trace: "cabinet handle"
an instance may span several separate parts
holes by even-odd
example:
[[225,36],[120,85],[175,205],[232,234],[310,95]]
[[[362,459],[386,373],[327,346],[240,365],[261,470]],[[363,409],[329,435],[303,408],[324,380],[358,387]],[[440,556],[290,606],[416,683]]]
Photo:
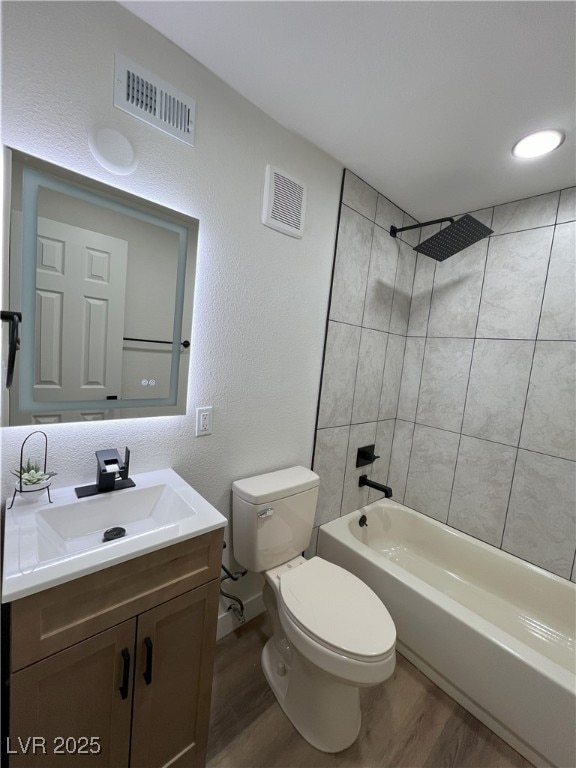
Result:
[[123,661],[122,683],[119,689],[122,699],[125,700],[128,696],[129,681],[130,663],[130,654],[127,648],[124,648],[121,653]]
[[146,650],[146,666],[143,675],[146,685],[150,685],[152,681],[153,650],[153,645],[150,637],[145,637],[144,643]]

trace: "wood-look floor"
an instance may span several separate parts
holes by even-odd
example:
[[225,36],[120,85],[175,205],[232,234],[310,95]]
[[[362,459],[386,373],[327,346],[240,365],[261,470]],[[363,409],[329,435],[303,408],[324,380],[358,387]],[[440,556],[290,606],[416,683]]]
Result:
[[335,754],[318,752],[302,738],[287,719],[268,686],[260,666],[260,652],[271,632],[265,616],[259,616],[217,644],[207,768],[375,768],[380,765],[389,768],[531,768],[531,764],[456,703],[399,654],[394,676],[382,685],[362,690],[363,721],[359,739],[345,751]]

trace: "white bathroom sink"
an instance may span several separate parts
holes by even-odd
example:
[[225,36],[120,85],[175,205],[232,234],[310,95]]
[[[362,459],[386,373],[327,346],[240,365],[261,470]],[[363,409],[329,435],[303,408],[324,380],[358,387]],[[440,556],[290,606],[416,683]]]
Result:
[[127,537],[173,525],[186,517],[196,515],[195,509],[176,492],[171,486],[164,483],[144,488],[127,489],[128,492],[114,492],[89,498],[79,507],[78,502],[51,508],[51,504],[37,513],[37,526],[47,540],[48,546],[54,546],[56,555],[78,552],[103,546],[109,543],[103,539],[104,532],[111,528],[124,528]]
[[[51,490],[52,503],[45,497],[40,503],[30,503],[18,498],[13,508],[6,515],[2,602],[8,602],[180,541],[226,526],[226,519],[173,470],[167,469],[134,475],[135,487],[81,499],[77,499],[73,487]],[[103,534],[111,528],[124,530],[119,538],[107,541]]]

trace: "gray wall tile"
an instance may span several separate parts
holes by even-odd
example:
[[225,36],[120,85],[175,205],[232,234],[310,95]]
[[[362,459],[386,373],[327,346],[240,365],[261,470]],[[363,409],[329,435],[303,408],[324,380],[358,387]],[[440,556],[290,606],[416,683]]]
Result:
[[379,331],[362,328],[352,415],[352,423],[376,421],[378,416],[387,343],[388,334]]
[[473,338],[475,335],[489,239],[485,239],[448,259],[437,264],[435,275],[428,329],[428,336]]
[[489,249],[477,331],[477,336],[487,338],[515,338],[534,339],[536,335],[553,234],[553,226],[496,237],[491,237]]
[[556,226],[554,236],[541,316],[538,331],[538,339],[553,339],[576,340],[576,221]]
[[[379,421],[377,425],[376,435],[375,452],[380,458],[373,463],[371,470],[370,477],[375,481],[386,485],[388,482],[388,476],[392,447],[392,442],[394,433],[395,419]],[[383,494],[373,489],[369,489],[368,503],[383,497]]]
[[313,469],[320,477],[318,500],[315,521],[316,526],[321,525],[339,516],[341,508],[350,426],[335,427],[317,430]]
[[412,445],[412,441],[414,430],[414,423],[396,420],[392,446],[392,450],[388,475],[388,485],[392,488],[394,500],[403,503],[404,499],[409,462]]
[[361,325],[364,305],[371,249],[373,224],[362,215],[342,204],[334,271],[330,312],[330,319],[357,325]]
[[473,340],[465,339],[437,339],[427,338],[416,418],[418,423],[459,432],[461,428],[472,354]]
[[477,339],[474,346],[473,357],[462,430],[464,434],[517,446],[519,439],[534,351],[535,342],[524,340],[513,340]]
[[349,424],[351,418],[356,372],[360,342],[361,328],[345,324],[330,321],[328,327],[318,422],[319,428]]
[[406,486],[405,501],[406,505],[442,522],[446,522],[448,515],[450,497],[454,476],[460,435],[454,433],[417,424],[414,431],[412,450]]
[[463,435],[460,443],[448,519],[448,524],[489,544],[499,547],[501,543],[515,464],[517,449],[496,443],[469,437]]
[[372,187],[348,170],[345,172],[342,202],[373,221],[375,218],[378,192]]
[[[435,224],[429,225],[423,227],[418,230],[414,231],[420,234],[417,243],[424,243],[428,239],[439,232],[441,228],[441,224]],[[413,219],[409,224],[414,224],[416,223]],[[430,260],[434,263],[437,263],[433,260]]]
[[425,337],[427,333],[434,276],[437,262],[430,258],[422,254],[418,254],[417,257],[411,302],[408,328],[407,332],[409,336],[421,336]]
[[344,483],[344,488],[341,515],[357,510],[368,503],[368,490],[366,486],[360,488],[358,484],[359,477],[364,474],[370,475],[369,467],[356,467],[357,452],[358,448],[375,443],[377,422],[351,425]]
[[573,462],[519,449],[502,548],[509,552],[568,579],[574,561],[576,521],[576,466]]
[[382,420],[396,417],[406,339],[405,337],[389,333],[386,355],[378,419]]
[[576,220],[576,187],[572,187],[561,191],[560,200],[557,217],[557,223],[559,223]]
[[397,413],[398,418],[409,421],[415,421],[423,362],[425,343],[426,339],[417,337],[409,337],[406,341],[404,360]]
[[375,222],[389,233],[390,227],[393,225],[399,228],[402,226],[403,212],[389,200],[379,193],[378,198]]
[[416,261],[416,253],[405,243],[400,242],[398,261],[390,322],[390,332],[406,335],[407,331],[410,312],[410,308]]
[[495,234],[501,234],[551,225],[555,223],[559,197],[559,192],[555,192],[528,198],[495,207],[494,212],[492,227]]
[[398,258],[398,241],[393,238],[381,227],[375,226],[373,236],[367,288],[362,326],[388,332],[392,306]]
[[476,219],[488,227],[492,228],[492,223],[494,210],[493,206],[488,208],[482,209],[475,211],[471,212],[470,216],[471,215]]
[[576,342],[568,342],[538,341],[536,345],[520,442],[521,447],[572,460],[576,460]]

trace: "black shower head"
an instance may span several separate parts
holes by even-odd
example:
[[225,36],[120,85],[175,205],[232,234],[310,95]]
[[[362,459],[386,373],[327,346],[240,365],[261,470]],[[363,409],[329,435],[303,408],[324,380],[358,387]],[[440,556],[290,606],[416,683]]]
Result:
[[466,214],[413,249],[438,261],[442,261],[490,235],[493,231],[470,215]]

